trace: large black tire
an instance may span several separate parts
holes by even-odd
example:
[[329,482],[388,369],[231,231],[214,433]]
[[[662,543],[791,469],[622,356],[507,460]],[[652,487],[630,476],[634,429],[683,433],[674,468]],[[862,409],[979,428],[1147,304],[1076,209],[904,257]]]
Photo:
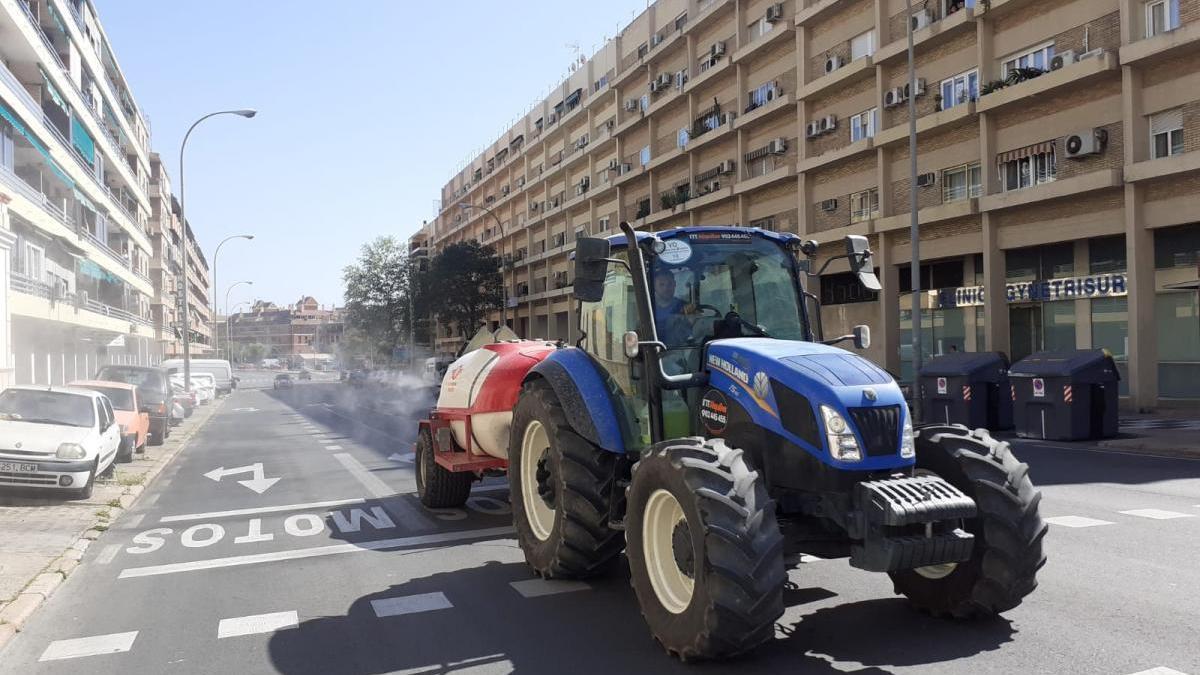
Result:
[[[774,637],[774,623],[783,614],[783,590],[787,578],[783,557],[783,538],[776,521],[775,506],[758,474],[749,467],[741,451],[728,446],[723,439],[706,440],[696,437],[665,441],[652,446],[634,467],[628,493],[626,527],[631,580],[644,617],[655,639],[671,654],[683,660],[728,657],[747,651]],[[661,596],[651,577],[651,569],[668,569],[671,562],[693,582],[690,594],[676,594],[671,608],[669,592]],[[668,492],[682,510],[682,518],[672,529],[670,542],[673,561],[664,562],[664,525],[654,504],[664,502],[660,492]],[[663,574],[654,575],[661,587],[668,585]]]
[[476,477],[472,472],[451,472],[435,462],[431,433],[427,428],[422,428],[419,433],[415,454],[415,471],[418,497],[423,505],[432,508],[455,508],[463,506],[469,497],[472,485]]
[[[573,430],[552,388],[544,380],[536,379],[524,385],[515,408],[510,438],[508,475],[514,526],[527,562],[536,574],[544,578],[585,578],[605,574],[613,568],[624,545],[622,533],[609,527],[610,508],[619,457],[592,444]],[[524,481],[522,469],[527,431],[532,445],[538,445],[538,429],[544,432],[545,447],[530,449],[541,456],[529,460],[536,472],[533,481]]]
[[925,569],[925,574],[912,570],[891,573],[896,592],[905,595],[918,608],[934,615],[962,619],[994,616],[1017,606],[1037,587],[1036,573],[1044,564],[1043,540],[1048,528],[1039,515],[1040,494],[1028,477],[1028,465],[1017,460],[1011,452],[1008,443],[996,440],[983,429],[972,431],[958,425],[940,425],[917,429],[916,435],[916,470],[933,472],[976,501],[977,516],[964,522],[962,527],[976,537],[971,559],[954,567],[952,571],[939,578],[936,570]]
[[116,457],[115,462],[126,463],[132,462],[134,457],[134,445],[136,441],[136,437],[126,437],[121,440]]
[[151,420],[150,432],[148,442],[152,446],[160,446],[164,444],[168,428],[168,423],[166,418],[161,418],[160,421]]
[[94,484],[96,479],[99,459],[97,457],[88,475],[87,480],[84,486],[74,491],[73,495],[75,499],[85,500],[92,497],[94,490]]

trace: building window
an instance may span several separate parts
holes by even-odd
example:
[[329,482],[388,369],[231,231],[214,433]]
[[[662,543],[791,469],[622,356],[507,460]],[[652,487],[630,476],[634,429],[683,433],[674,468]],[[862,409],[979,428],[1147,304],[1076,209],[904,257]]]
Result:
[[1002,76],[1007,77],[1010,71],[1019,68],[1032,68],[1048,72],[1052,60],[1055,54],[1054,42],[1050,42],[1013,55],[1003,60]]
[[645,112],[649,107],[650,103],[650,99],[649,94],[643,94],[639,100],[639,104],[640,112]]
[[637,50],[637,55],[639,59],[644,58],[648,53],[649,48],[647,43],[642,43]]
[[1145,3],[1145,37],[1150,38],[1163,33],[1171,31],[1179,27],[1180,23],[1178,0],[1155,0]]
[[850,60],[853,61],[873,54],[875,50],[874,30],[860,34],[850,40]]
[[854,193],[850,195],[851,214],[851,222],[859,222],[868,220],[878,215],[879,211],[879,197],[877,188],[873,188],[860,192]]
[[687,13],[685,12],[676,17],[673,24],[676,31],[682,30],[687,22]]
[[977,100],[979,93],[978,89],[979,79],[977,70],[971,70],[944,80],[941,85],[941,105],[943,110],[951,108],[958,105]]
[[1126,271],[1127,263],[1125,241],[1124,235],[1114,235],[1105,237],[1094,238],[1089,241],[1089,273],[1094,275]]
[[865,138],[873,138],[876,132],[878,115],[877,108],[872,108],[868,110],[852,116],[850,122],[850,139],[852,143],[859,141]]
[[747,112],[763,106],[772,101],[777,97],[779,93],[777,83],[773,81],[759,86],[747,93],[749,102]]
[[608,84],[608,76],[606,73],[593,83],[593,93],[598,92]]
[[1182,154],[1184,150],[1183,117],[1182,108],[1165,111],[1150,116],[1151,152],[1151,159],[1157,159]]
[[820,293],[822,305],[830,305],[875,302],[878,298],[878,292],[867,290],[853,273],[845,272],[843,273],[825,274],[820,277]]
[[943,170],[942,175],[943,197],[943,203],[982,196],[981,173],[980,163],[972,163]]
[[639,154],[639,158],[640,164],[644,167],[650,163],[651,159],[651,153],[650,146],[646,145],[640,150]]
[[757,228],[768,231],[774,232],[778,232],[775,216],[770,216],[749,221],[749,227],[753,228]]
[[23,258],[21,267],[24,275],[29,278],[39,281],[43,281],[44,269],[44,249],[25,240],[22,247]]
[[1044,151],[1014,158],[1008,161],[1004,161],[1000,164],[1002,187],[1006,192],[1030,187],[1055,181],[1057,170],[1056,158],[1053,143],[1047,146],[1037,146]]
[[680,148],[684,148],[690,140],[690,130],[686,127],[679,130],[677,136],[677,146]]
[[765,15],[748,25],[748,29],[750,40],[754,40],[770,32],[773,26],[773,23],[767,21]]

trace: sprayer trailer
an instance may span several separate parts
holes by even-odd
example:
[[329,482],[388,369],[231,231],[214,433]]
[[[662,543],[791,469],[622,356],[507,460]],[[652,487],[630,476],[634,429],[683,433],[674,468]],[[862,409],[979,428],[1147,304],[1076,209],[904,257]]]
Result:
[[788,570],[804,552],[824,558],[847,558],[854,568],[890,574],[896,591],[934,615],[963,619],[993,615],[1016,607],[1035,588],[1046,527],[1039,515],[1040,495],[1007,445],[983,431],[943,425],[915,428],[899,386],[888,373],[862,357],[833,345],[850,340],[858,350],[870,346],[867,326],[828,340],[821,333],[819,300],[805,289],[807,280],[841,259],[868,289],[880,290],[865,237],[847,236],[845,250],[813,273],[817,242],[753,228],[702,226],[648,233],[621,224],[622,235],[576,242],[574,288],[580,337],[575,346],[528,340],[503,340],[468,351],[448,368],[436,408],[420,424],[416,453],[418,494],[427,507],[463,505],[475,479],[507,472],[517,537],[531,570],[545,578],[583,578],[604,574],[626,553],[634,589],[651,633],[669,653],[684,659],[736,656],[773,637]]

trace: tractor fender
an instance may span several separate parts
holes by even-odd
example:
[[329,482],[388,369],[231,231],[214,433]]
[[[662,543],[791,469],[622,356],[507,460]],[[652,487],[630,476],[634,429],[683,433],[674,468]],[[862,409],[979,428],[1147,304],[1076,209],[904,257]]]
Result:
[[569,347],[554,351],[529,371],[522,383],[539,377],[544,378],[550,385],[562,406],[568,421],[574,431],[592,443],[607,451],[622,454],[626,452],[624,429],[627,424],[614,394],[615,386],[583,349]]

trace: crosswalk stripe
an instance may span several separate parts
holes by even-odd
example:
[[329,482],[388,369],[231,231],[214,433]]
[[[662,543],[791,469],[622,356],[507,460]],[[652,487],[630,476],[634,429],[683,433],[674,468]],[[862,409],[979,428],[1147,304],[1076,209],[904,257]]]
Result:
[[587,590],[592,587],[584,581],[565,580],[529,579],[510,583],[511,587],[524,597],[529,598],[561,593]]
[[1114,524],[1114,522],[1079,516],[1070,515],[1054,517],[1044,518],[1044,521],[1050,524],[1064,527],[1075,528],[1082,528]]
[[1159,666],[1154,668],[1133,673],[1130,675],[1187,675],[1186,673],[1171,668]]
[[95,561],[98,564],[107,564],[112,561],[120,550],[121,546],[118,544],[110,544],[105,547],[97,557]]
[[452,604],[441,591],[417,595],[387,598],[372,600],[371,604],[376,616],[381,618],[451,608]]
[[104,654],[110,654],[126,652],[130,650],[138,634],[137,631],[127,632],[56,641],[50,643],[39,658],[39,662],[46,661],[67,659]]
[[270,633],[286,628],[292,628],[298,626],[298,615],[296,611],[279,612],[222,619],[218,625],[217,635],[218,639],[255,634]]
[[338,445],[327,445],[326,444],[325,449],[330,450],[342,450],[344,446]]
[[1120,513],[1133,516],[1151,519],[1162,520],[1195,517],[1195,514],[1184,513],[1166,510],[1156,509],[1135,509],[1131,510],[1121,511]]

